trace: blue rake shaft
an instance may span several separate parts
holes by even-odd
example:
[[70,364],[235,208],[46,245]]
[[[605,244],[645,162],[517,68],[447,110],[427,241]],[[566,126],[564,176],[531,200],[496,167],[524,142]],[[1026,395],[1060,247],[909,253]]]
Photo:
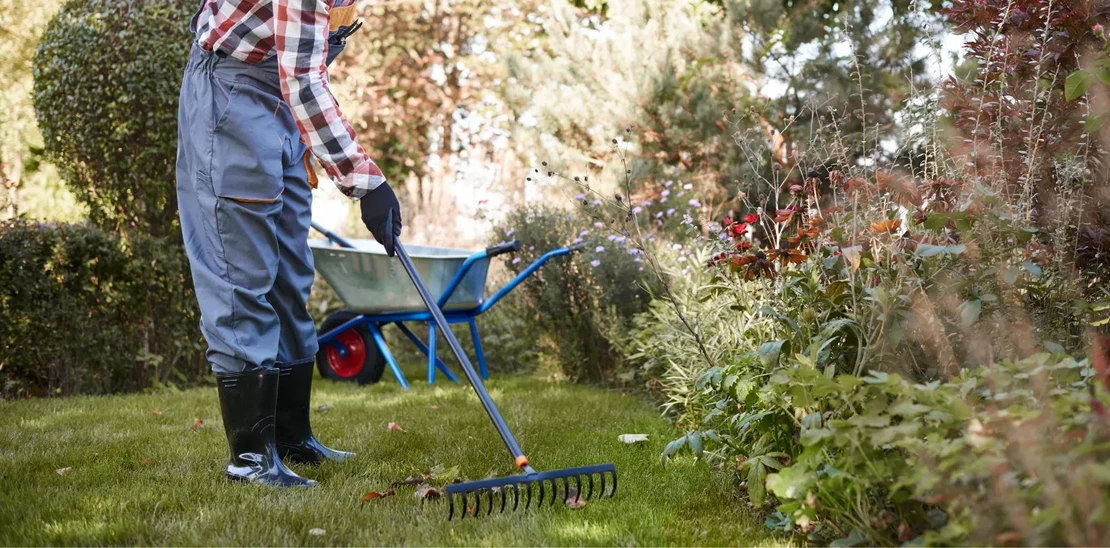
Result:
[[[543,502],[544,482],[550,481],[553,498],[558,496],[557,480],[562,478],[564,486],[564,499],[570,484],[568,478],[574,477],[579,483],[581,475],[589,477],[592,484],[592,474],[598,474],[604,484],[606,474],[612,478],[612,488],[608,493],[611,498],[616,493],[616,470],[612,463],[567,469],[539,472],[533,469],[482,382],[481,376],[476,372],[450,328],[445,316],[421,279],[403,245],[398,240],[395,244],[396,254],[432,316],[432,320],[442,333],[452,351],[460,363],[468,380],[513,458],[515,463],[525,474],[448,485],[446,491],[451,503],[451,516],[454,512],[454,495],[461,494],[463,502],[462,515],[467,513],[467,494],[473,492],[476,498],[474,515],[480,506],[480,498],[484,492],[490,496],[489,509],[492,509],[492,494],[495,489],[502,497],[506,496],[505,487],[521,485],[526,489],[530,503],[532,484],[539,483],[541,507]],[[599,497],[606,495],[604,487],[599,492]]]

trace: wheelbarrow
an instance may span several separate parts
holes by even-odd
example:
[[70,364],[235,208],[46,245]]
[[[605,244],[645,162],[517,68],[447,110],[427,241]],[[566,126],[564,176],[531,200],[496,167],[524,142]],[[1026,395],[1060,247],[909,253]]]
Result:
[[[437,370],[453,383],[459,380],[436,356],[437,332],[431,314],[399,263],[386,255],[384,248],[372,239],[343,239],[314,222],[311,226],[327,238],[310,240],[316,268],[347,307],[328,316],[319,328],[317,366],[324,378],[365,384],[379,382],[387,365],[398,384],[406,389],[410,386],[385,342],[382,329],[393,323],[427,358],[427,377],[429,385],[435,383]],[[481,377],[488,380],[488,371],[475,318],[490,308],[552,258],[569,254],[581,246],[562,247],[548,251],[486,299],[485,288],[490,259],[499,255],[519,251],[521,245],[518,239],[475,251],[441,247],[411,245],[405,246],[414,265],[442,309],[449,324],[464,323],[468,324]],[[428,339],[426,344],[406,324],[428,324]]]

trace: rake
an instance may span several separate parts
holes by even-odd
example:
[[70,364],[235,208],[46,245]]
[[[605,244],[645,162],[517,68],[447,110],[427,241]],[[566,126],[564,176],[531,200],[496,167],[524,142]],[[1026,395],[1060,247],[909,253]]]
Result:
[[[395,252],[431,314],[434,321],[461,365],[470,383],[513,458],[523,474],[448,485],[445,492],[449,502],[449,520],[454,518],[456,496],[461,501],[460,517],[465,517],[471,508],[475,517],[483,510],[489,515],[495,506],[495,498],[500,500],[499,510],[503,513],[512,492],[512,511],[517,510],[523,497],[525,510],[533,505],[533,490],[538,491],[535,503],[538,508],[543,506],[549,492],[552,507],[557,500],[588,499],[596,494],[597,499],[616,496],[617,478],[615,467],[612,463],[539,472],[532,468],[520,447],[450,328],[441,310],[425,286],[409,256],[400,242],[395,242]],[[598,488],[595,492],[594,475],[598,476]],[[561,482],[562,498],[558,497]],[[483,507],[482,497],[487,500]],[[584,487],[587,494],[581,495]],[[469,506],[472,497],[474,505]],[[574,491],[572,495],[572,479]]]

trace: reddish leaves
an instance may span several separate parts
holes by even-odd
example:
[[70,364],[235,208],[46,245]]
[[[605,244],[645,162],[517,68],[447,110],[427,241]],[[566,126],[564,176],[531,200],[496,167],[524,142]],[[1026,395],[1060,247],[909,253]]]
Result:
[[373,491],[365,493],[360,499],[360,502],[365,502],[377,499],[388,497],[394,495],[394,491],[392,488],[385,491],[377,492]]

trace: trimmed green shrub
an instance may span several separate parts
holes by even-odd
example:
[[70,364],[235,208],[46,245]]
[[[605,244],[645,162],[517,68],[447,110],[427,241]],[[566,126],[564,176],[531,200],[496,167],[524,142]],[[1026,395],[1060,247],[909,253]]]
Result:
[[89,220],[102,228],[136,230],[160,237],[175,232],[176,212],[174,180],[177,128],[177,107],[181,76],[192,42],[187,23],[197,4],[194,0],[68,0],[53,18],[43,35],[33,62],[35,112],[48,154],[79,199],[89,207]]
[[179,246],[166,245],[165,238],[136,236],[125,242],[120,236],[88,225],[11,221],[0,224],[0,376],[4,398],[44,395],[93,394],[142,389],[159,383],[192,381],[207,373],[197,323],[196,302],[190,285],[184,280],[185,258]]

